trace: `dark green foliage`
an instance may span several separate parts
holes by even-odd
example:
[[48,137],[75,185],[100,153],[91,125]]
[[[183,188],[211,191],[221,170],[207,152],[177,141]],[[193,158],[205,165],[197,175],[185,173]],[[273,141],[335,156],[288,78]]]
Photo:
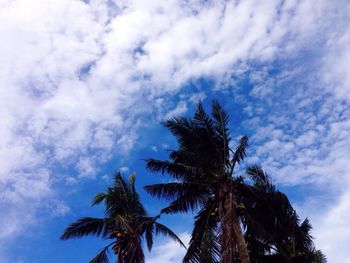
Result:
[[[160,160],[150,159],[146,160],[147,168],[152,171],[170,175],[176,181],[170,183],[145,186],[146,191],[153,196],[170,200],[170,204],[161,213],[185,213],[189,211],[197,212],[189,248],[183,262],[193,263],[198,262],[204,263],[221,262],[250,262],[246,252],[249,251],[251,262],[325,262],[324,256],[314,248],[312,238],[309,233],[311,228],[308,219],[301,223],[298,216],[285,195],[275,189],[268,176],[259,166],[253,166],[247,169],[247,175],[252,181],[245,181],[245,178],[234,174],[234,170],[237,164],[241,164],[247,154],[248,140],[247,135],[241,138],[237,147],[231,148],[231,139],[228,127],[229,116],[221,107],[215,100],[212,105],[212,113],[210,117],[206,112],[200,102],[192,118],[175,117],[163,123],[178,140],[178,148],[169,152],[169,160]],[[226,226],[235,225],[235,232]],[[222,233],[224,229],[230,233]]]
[[236,187],[240,184],[241,178],[233,176],[234,166],[245,158],[248,141],[247,137],[243,136],[235,150],[230,149],[230,140],[228,126],[229,116],[221,107],[217,101],[212,104],[212,118],[207,114],[200,102],[192,119],[177,117],[163,123],[177,139],[179,144],[178,149],[170,152],[168,161],[148,159],[146,163],[148,169],[155,172],[166,173],[173,177],[178,182],[148,186],[144,187],[150,194],[159,198],[162,197],[172,201],[169,206],[163,209],[162,213],[182,213],[200,210],[196,217],[189,248],[183,262],[219,262],[221,252],[220,239],[220,220],[217,210],[220,203],[224,203],[228,192],[236,192]]
[[107,246],[99,252],[89,263],[109,263],[108,254],[107,256],[108,252],[108,248],[110,247]]
[[204,262],[211,263],[218,262],[220,257],[220,246],[218,236],[219,236],[218,227],[218,219],[212,215],[216,207],[216,203],[209,199],[208,202],[198,213],[195,218],[194,229],[193,227],[191,243],[185,256],[183,262],[195,263],[196,262]]
[[[243,177],[235,174],[235,167],[241,164],[247,154],[248,142],[247,136],[243,136],[236,147],[232,148],[231,139],[228,127],[229,116],[215,100],[212,105],[212,115],[208,115],[200,102],[193,117],[189,119],[177,116],[163,123],[178,140],[178,148],[169,152],[169,160],[160,160],[150,159],[146,160],[147,168],[151,171],[169,175],[175,180],[172,182],[145,186],[146,191],[154,197],[168,199],[171,203],[160,212],[169,214],[195,212],[194,225],[189,246],[183,262],[188,263],[249,263],[326,263],[326,257],[314,247],[309,219],[301,221],[285,194],[277,190],[266,173],[257,165],[249,167]],[[153,236],[160,234],[170,237],[184,246],[180,239],[167,227],[157,222],[159,216],[148,217],[135,188],[135,175],[130,176],[129,181],[122,177],[120,173],[115,173],[114,184],[103,193],[98,193],[92,201],[92,205],[105,204],[105,219],[85,217],[68,226],[61,237],[63,240],[91,235],[114,240],[100,252],[90,263],[107,263],[110,247],[117,256],[117,263],[144,263],[142,240],[144,239],[150,251],[153,245]]]
[[64,233],[61,237],[62,240],[66,240],[72,238],[79,238],[88,235],[102,236],[105,237],[108,235],[108,228],[113,226],[112,220],[110,220],[95,218],[86,217],[80,219],[74,223],[73,223],[67,227]]
[[258,166],[252,166],[247,169],[247,174],[253,180],[254,184],[250,193],[254,192],[255,196],[253,195],[245,194],[245,219],[246,229],[245,236],[251,256],[251,262],[290,262],[307,263],[318,262],[322,263],[326,262],[326,258],[320,251],[316,251],[310,233],[312,226],[307,218],[301,224],[299,218],[289,201],[286,195],[275,189],[266,173]]
[[106,192],[97,194],[92,201],[92,205],[96,205],[104,203],[106,217],[102,219],[86,217],[80,219],[68,226],[61,237],[62,241],[72,238],[78,238],[89,235],[100,236],[104,238],[113,240],[114,241],[100,251],[95,258],[90,261],[90,263],[108,263],[108,253],[110,246],[117,257],[117,263],[140,263],[144,262],[144,256],[142,248],[142,238],[145,238],[149,250],[151,250],[153,243],[153,235],[163,234],[168,236],[184,246],[180,239],[169,229],[165,226],[155,221],[160,217],[149,217],[146,212],[135,189],[135,175],[131,175],[128,180],[122,177],[120,173],[116,173],[114,177],[114,183],[112,187],[107,188]]

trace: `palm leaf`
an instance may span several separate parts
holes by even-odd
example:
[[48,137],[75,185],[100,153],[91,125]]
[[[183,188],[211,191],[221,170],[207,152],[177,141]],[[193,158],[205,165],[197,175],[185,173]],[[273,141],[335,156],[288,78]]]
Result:
[[189,247],[183,261],[185,263],[203,263],[201,262],[210,263],[217,263],[220,255],[220,247],[217,230],[216,232],[218,222],[217,219],[217,215],[213,215],[216,207],[216,203],[212,201],[208,201],[206,204],[199,212],[196,216]]
[[176,117],[171,119],[164,122],[163,125],[167,128],[168,128],[171,133],[181,142],[185,142],[186,140],[185,139],[191,137],[193,132],[195,128],[192,122],[187,119],[187,118],[180,117]]
[[209,138],[213,139],[217,138],[216,137],[214,126],[214,122],[213,121],[205,111],[201,102],[198,103],[197,109],[192,121],[197,131],[200,129],[201,129],[205,130]]
[[94,197],[92,201],[92,205],[97,205],[101,204],[104,201],[107,196],[105,193],[100,193],[98,194]]
[[247,175],[252,179],[256,187],[261,187],[265,189],[265,191],[275,192],[275,189],[269,177],[263,170],[260,165],[254,165],[249,167],[246,170]]
[[72,238],[76,238],[89,235],[93,235],[98,236],[102,234],[102,236],[106,236],[107,234],[107,229],[109,224],[108,221],[110,220],[87,217],[84,217],[86,218],[82,218],[68,226],[61,237],[62,240],[66,240]]
[[313,263],[327,263],[327,259],[325,255],[323,254],[321,250],[316,250],[314,253],[314,259]]
[[176,179],[183,179],[187,177],[195,177],[199,176],[203,174],[203,170],[197,167],[192,166],[181,163],[176,163],[167,161],[163,161],[151,159],[147,159],[149,160],[146,160],[146,167],[150,170],[154,172],[160,172],[163,174],[167,173],[168,174],[172,176]]
[[192,193],[185,194],[177,197],[177,199],[170,203],[167,207],[162,209],[161,213],[171,214],[176,213],[183,213],[191,211],[195,212],[197,208],[201,207],[201,206],[206,199],[208,194],[207,192],[197,192],[193,191]]
[[139,197],[135,189],[134,183],[136,179],[132,179],[133,175],[128,180],[123,177],[118,171],[114,178],[114,186],[107,189],[106,195],[105,199],[106,213],[109,217],[127,219],[130,215],[137,214],[141,216],[145,216],[146,212],[143,206],[140,201]]
[[153,244],[153,238],[154,226],[151,222],[151,224],[146,224],[145,229],[145,237],[147,245],[149,252],[152,248]]
[[107,256],[109,246],[113,244],[114,244],[114,242],[112,243],[111,244],[107,246],[103,249],[90,261],[88,262],[91,263],[109,263],[108,254]]
[[248,138],[247,136],[243,136],[240,140],[240,142],[238,146],[236,148],[233,154],[233,156],[231,162],[231,175],[233,171],[236,164],[236,163],[240,164],[240,162],[244,159],[246,155],[246,151],[248,146]]
[[187,195],[193,194],[195,192],[203,192],[207,189],[206,188],[205,186],[200,186],[196,184],[190,183],[167,183],[163,184],[160,184],[148,185],[143,188],[152,196],[160,198],[161,197],[170,200],[176,199],[177,197]]
[[217,101],[213,101],[212,108],[212,113],[214,120],[214,127],[217,133],[221,139],[222,143],[223,159],[224,161],[223,165],[226,166],[226,162],[229,156],[229,146],[230,138],[228,134],[229,134],[229,129],[227,128],[229,120],[229,117],[227,113],[222,109],[220,105]]

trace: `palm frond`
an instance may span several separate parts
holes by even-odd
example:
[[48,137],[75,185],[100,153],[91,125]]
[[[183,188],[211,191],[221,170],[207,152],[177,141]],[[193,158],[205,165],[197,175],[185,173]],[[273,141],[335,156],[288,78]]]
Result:
[[187,177],[194,177],[199,176],[203,174],[203,170],[197,167],[192,166],[181,163],[177,163],[166,161],[162,161],[153,159],[150,159],[146,160],[146,167],[150,170],[154,172],[159,172],[163,174],[167,174],[166,173],[170,175],[176,179],[183,179]]
[[181,141],[185,138],[190,137],[194,129],[194,127],[193,123],[186,118],[182,117],[175,117],[171,119],[164,122],[163,123],[164,126],[169,129],[170,132],[180,141]]
[[219,101],[213,101],[212,108],[212,113],[214,120],[214,127],[222,142],[222,146],[224,164],[222,165],[226,166],[226,160],[228,159],[229,155],[229,143],[230,141],[228,125],[229,119],[229,115],[222,108],[218,102]]
[[236,148],[233,154],[233,156],[231,162],[231,175],[233,171],[236,164],[236,163],[240,164],[243,159],[245,158],[248,145],[248,138],[247,136],[243,136],[240,140],[240,141],[239,145]]
[[106,213],[109,217],[116,218],[122,218],[127,219],[130,215],[134,215],[145,216],[146,212],[140,200],[137,192],[135,188],[135,178],[132,178],[136,175],[131,175],[131,178],[127,179],[122,176],[118,171],[114,178],[114,186],[108,188],[105,194],[106,195],[105,200]]
[[107,229],[110,223],[107,219],[102,219],[87,217],[80,219],[74,223],[73,223],[67,227],[61,237],[62,240],[66,240],[72,238],[76,238],[84,236],[91,235],[100,236],[102,233],[102,237],[107,235]]
[[262,187],[267,191],[275,191],[275,189],[272,183],[270,178],[264,171],[261,167],[260,165],[255,165],[248,167],[246,170],[247,175],[252,179],[256,187]]
[[170,200],[176,199],[177,197],[192,194],[195,192],[202,192],[206,190],[205,186],[200,186],[196,184],[190,183],[167,183],[163,184],[160,184],[148,185],[143,188],[151,195],[158,198],[162,197],[163,198]]
[[179,143],[179,147],[180,151],[174,151],[170,157],[174,162],[200,168],[206,171],[213,168],[218,169],[222,169],[222,165],[225,160],[223,160],[222,139],[216,131],[213,119],[205,112],[201,103],[200,102],[192,119],[180,118],[174,118],[166,122],[165,125],[176,137]]
[[267,176],[263,170],[262,169],[260,165],[254,165],[249,167],[248,167],[246,171],[247,173],[254,182],[256,184],[264,184],[267,182],[268,182]]
[[301,223],[300,228],[304,233],[309,233],[311,231],[312,227],[308,218],[307,218]]
[[98,205],[102,203],[105,199],[108,196],[104,193],[99,193],[93,198],[92,203],[92,205]]
[[321,250],[316,250],[314,253],[314,259],[313,263],[327,263],[327,257],[323,254]]
[[220,247],[217,229],[218,222],[217,218],[217,214],[215,214],[216,203],[212,201],[208,201],[205,207],[202,208],[196,216],[193,230],[192,235],[188,249],[186,254],[183,260],[184,263],[214,263],[218,262],[219,257],[221,248]]
[[196,209],[200,207],[205,201],[207,197],[207,193],[205,192],[198,192],[192,191],[194,192],[183,195],[177,197],[177,199],[170,203],[167,207],[162,209],[161,213],[169,214],[180,213],[185,213],[191,211],[196,211]]
[[301,226],[297,225],[297,226],[293,234],[294,234],[295,242],[295,247],[297,250],[306,252],[314,249],[313,239],[310,233],[312,228],[310,222],[307,218],[299,225]]
[[213,121],[205,111],[201,102],[200,102],[197,107],[197,109],[194,116],[192,121],[197,130],[198,130],[198,128],[204,129],[211,138],[215,138],[216,136],[214,128],[214,123]]
[[123,178],[120,172],[117,172],[115,175],[115,188],[120,190],[121,193],[125,200],[127,200],[131,197],[130,188],[127,181]]
[[107,246],[98,253],[93,259],[88,262],[91,263],[108,263],[110,262],[108,257],[108,253],[109,249],[108,251],[109,246],[113,244],[114,242],[113,243]]
[[152,223],[150,224],[146,224],[145,229],[145,236],[147,247],[149,251],[152,249],[153,243],[154,224]]

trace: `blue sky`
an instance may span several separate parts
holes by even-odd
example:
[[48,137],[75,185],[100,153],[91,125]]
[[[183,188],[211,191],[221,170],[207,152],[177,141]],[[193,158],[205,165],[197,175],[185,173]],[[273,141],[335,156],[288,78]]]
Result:
[[[325,1],[270,0],[266,1],[205,1],[195,0],[183,1],[45,0],[1,0],[0,5],[0,110],[1,114],[0,143],[0,262],[31,263],[54,262],[87,262],[105,243],[95,238],[60,242],[59,236],[68,224],[82,216],[103,216],[103,208],[89,206],[94,193],[102,191],[110,184],[113,171],[120,170],[126,175],[133,171],[137,172],[137,185],[149,214],[156,214],[165,203],[149,197],[141,188],[145,184],[168,180],[166,176],[153,175],[144,169],[143,159],[149,157],[165,159],[167,149],[176,147],[176,142],[160,124],[164,119],[178,115],[191,116],[197,103],[201,99],[208,109],[212,99],[218,99],[231,115],[231,134],[235,139],[246,133],[251,141],[246,164],[260,163],[278,186],[289,195],[300,215],[311,219],[316,245],[325,252],[330,262],[350,263],[350,253],[347,248],[350,241],[350,178],[350,69],[350,5],[347,0]],[[179,262],[185,251],[167,239],[160,238],[151,254],[147,254],[147,263]],[[186,242],[189,238],[192,215],[164,216],[161,221],[177,232]]]

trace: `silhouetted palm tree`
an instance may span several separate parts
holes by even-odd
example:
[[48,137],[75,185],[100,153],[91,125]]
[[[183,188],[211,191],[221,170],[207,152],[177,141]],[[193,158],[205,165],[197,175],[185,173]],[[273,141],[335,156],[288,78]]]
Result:
[[246,227],[245,235],[252,262],[261,263],[325,263],[326,259],[322,252],[315,249],[310,233],[311,225],[307,218],[301,224],[299,218],[296,212],[290,203],[286,195],[281,192],[276,190],[269,177],[259,166],[252,166],[247,169],[247,175],[253,180],[254,186],[245,185],[241,189],[252,194],[241,193],[241,196],[246,197],[244,201],[244,213],[245,220],[243,221]]
[[97,194],[91,203],[95,206],[104,202],[106,218],[94,218],[86,217],[78,220],[66,228],[60,239],[66,240],[72,238],[77,238],[89,235],[101,236],[105,238],[113,241],[100,251],[97,256],[90,261],[90,263],[105,263],[109,262],[107,254],[110,246],[117,257],[117,263],[144,263],[144,255],[142,247],[142,238],[145,238],[149,250],[151,250],[153,242],[153,234],[163,234],[168,236],[175,240],[184,246],[180,239],[170,229],[156,221],[160,216],[149,217],[139,198],[135,188],[135,175],[131,175],[128,181],[123,178],[119,172],[114,175],[114,185],[108,188],[106,192]]
[[239,210],[240,203],[239,188],[243,182],[241,177],[234,174],[234,168],[245,158],[248,141],[246,136],[241,137],[239,145],[235,149],[231,148],[228,124],[229,119],[228,115],[215,100],[212,105],[212,117],[206,114],[200,102],[192,119],[177,117],[163,123],[177,139],[179,145],[177,150],[171,151],[169,155],[170,161],[147,159],[147,166],[151,171],[165,173],[173,177],[176,182],[146,186],[145,189],[153,196],[166,198],[172,200],[171,204],[161,212],[165,213],[174,213],[200,210],[195,217],[195,221],[189,248],[183,261],[205,263],[218,262],[229,263],[236,262],[249,263],[249,256],[241,225]]

